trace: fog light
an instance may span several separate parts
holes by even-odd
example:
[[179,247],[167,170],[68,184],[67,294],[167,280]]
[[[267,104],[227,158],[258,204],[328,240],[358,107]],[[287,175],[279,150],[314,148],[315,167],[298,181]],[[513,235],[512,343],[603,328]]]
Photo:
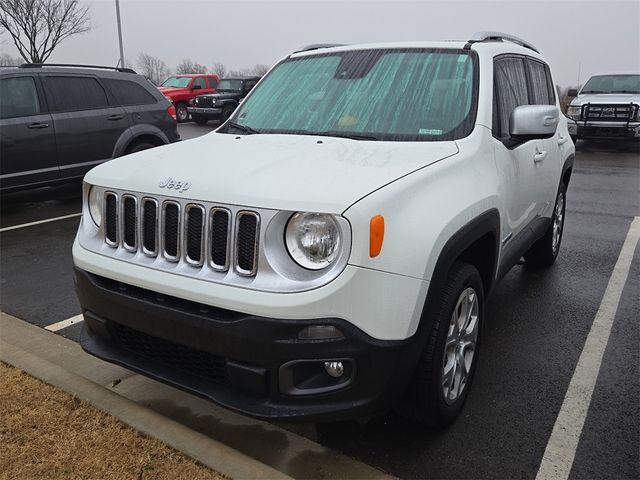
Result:
[[334,361],[330,362],[325,362],[324,365],[326,371],[330,376],[334,378],[338,378],[342,376],[344,372],[344,367],[342,362],[338,361]]

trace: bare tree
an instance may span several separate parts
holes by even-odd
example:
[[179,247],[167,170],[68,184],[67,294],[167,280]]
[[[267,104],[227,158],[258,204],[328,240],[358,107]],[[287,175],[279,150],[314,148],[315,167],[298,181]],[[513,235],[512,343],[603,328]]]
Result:
[[68,37],[90,31],[88,7],[80,7],[77,0],[0,0],[0,30],[6,30],[9,34],[20,55],[25,61],[35,63],[44,63],[60,43]]
[[252,67],[249,71],[251,75],[262,76],[266,74],[270,68],[270,66],[265,64],[257,64]]
[[207,67],[196,62],[190,59],[184,59],[176,66],[176,74],[188,74],[195,73],[200,74],[207,73]]
[[217,74],[220,78],[224,78],[227,76],[228,70],[225,64],[221,62],[214,62],[212,66],[212,72]]
[[169,69],[164,61],[156,57],[147,54],[143,52],[140,52],[137,58],[137,64],[144,76],[145,76],[156,85],[159,85],[166,78],[169,73]]
[[23,63],[21,59],[16,57],[12,57],[12,56],[6,53],[1,53],[0,56],[0,66],[17,66]]

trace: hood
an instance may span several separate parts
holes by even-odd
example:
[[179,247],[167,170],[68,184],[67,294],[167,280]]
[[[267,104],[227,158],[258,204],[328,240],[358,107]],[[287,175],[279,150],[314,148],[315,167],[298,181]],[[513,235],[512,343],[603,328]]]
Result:
[[[331,137],[259,134],[239,136],[212,132],[199,138],[154,148],[109,161],[92,169],[84,178],[87,182],[101,186],[151,194],[259,208],[330,213],[341,213],[364,196],[392,181],[439,160],[456,154],[458,150],[456,142],[387,142],[365,141]],[[190,183],[188,190],[184,191],[159,187],[170,178],[175,182]]]
[[183,92],[183,91],[187,90],[187,88],[167,87],[158,87],[161,93],[165,95],[169,95],[173,93]]
[[631,103],[640,104],[640,94],[621,94],[617,93],[615,94],[580,94],[571,101],[570,105],[575,106],[580,106],[587,103],[606,104],[627,104]]
[[219,99],[223,99],[232,98],[236,99],[240,96],[240,92],[235,93],[227,92],[222,92],[218,93],[214,93],[201,95],[198,95],[198,97],[203,98],[202,97]]

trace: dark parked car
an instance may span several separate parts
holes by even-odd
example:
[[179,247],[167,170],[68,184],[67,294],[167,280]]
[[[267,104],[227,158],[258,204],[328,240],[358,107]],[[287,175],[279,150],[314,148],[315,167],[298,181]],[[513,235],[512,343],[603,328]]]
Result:
[[208,120],[218,120],[225,121],[229,118],[241,101],[257,83],[261,77],[243,77],[241,78],[227,78],[220,80],[217,89],[217,93],[196,96],[188,110],[195,122],[199,124],[206,124]]
[[67,182],[82,178],[93,166],[116,157],[179,140],[174,107],[161,92],[142,76],[129,69],[120,68],[25,64],[20,67],[0,69],[0,188],[3,192]]

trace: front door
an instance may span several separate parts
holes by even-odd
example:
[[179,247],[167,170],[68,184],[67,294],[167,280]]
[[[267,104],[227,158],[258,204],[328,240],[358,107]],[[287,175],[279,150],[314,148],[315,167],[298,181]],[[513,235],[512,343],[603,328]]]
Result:
[[40,91],[37,77],[26,74],[0,78],[0,189],[31,185],[56,180],[59,176],[54,128],[51,116],[48,112]]

